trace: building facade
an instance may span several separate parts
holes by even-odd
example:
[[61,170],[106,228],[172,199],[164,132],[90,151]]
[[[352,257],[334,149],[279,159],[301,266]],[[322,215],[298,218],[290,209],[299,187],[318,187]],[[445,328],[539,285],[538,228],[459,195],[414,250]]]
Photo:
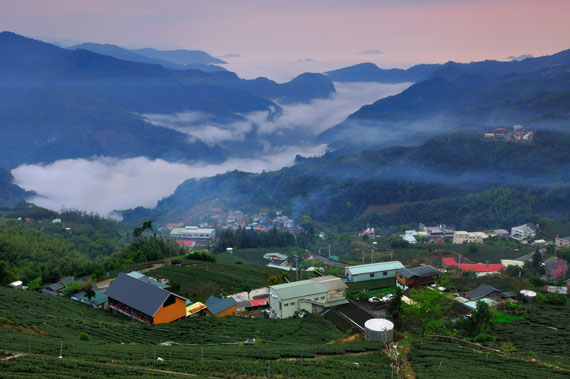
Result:
[[394,278],[398,269],[405,267],[399,261],[393,261],[389,262],[384,262],[345,267],[345,280],[352,282],[356,282],[388,278]]

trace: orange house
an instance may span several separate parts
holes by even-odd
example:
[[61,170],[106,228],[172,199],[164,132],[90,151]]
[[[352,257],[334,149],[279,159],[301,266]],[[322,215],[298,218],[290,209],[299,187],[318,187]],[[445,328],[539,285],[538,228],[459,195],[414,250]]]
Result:
[[218,298],[214,296],[210,296],[206,302],[206,307],[205,314],[216,317],[223,317],[232,315],[236,315],[237,311],[237,303],[234,299],[230,297],[222,299]]
[[109,301],[109,309],[115,312],[149,324],[158,324],[171,322],[186,316],[186,299],[175,294],[143,281],[121,273],[117,278],[115,278],[105,293],[108,297]]

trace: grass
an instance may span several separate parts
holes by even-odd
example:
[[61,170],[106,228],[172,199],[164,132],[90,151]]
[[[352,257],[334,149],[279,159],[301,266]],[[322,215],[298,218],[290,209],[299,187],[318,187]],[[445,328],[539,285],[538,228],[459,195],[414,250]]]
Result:
[[[25,353],[29,355],[0,363],[1,377],[17,378],[22,377],[142,377],[143,367],[194,374],[203,377],[265,376],[269,367],[271,376],[284,377],[328,378],[337,376],[370,378],[389,373],[388,359],[379,350],[378,344],[364,341],[333,342],[348,336],[326,320],[309,316],[302,319],[275,320],[260,318],[241,318],[235,317],[219,318],[201,317],[182,320],[170,324],[151,326],[113,315],[102,310],[94,309],[65,298],[46,295],[35,292],[0,288],[0,316],[3,321],[0,327],[3,354]],[[82,331],[92,336],[91,341],[82,341],[79,337]],[[242,344],[248,338],[256,338],[256,343],[252,346]],[[146,372],[149,377],[164,377],[164,373]],[[175,341],[174,346],[160,346],[164,341]],[[61,350],[63,359],[57,359]],[[345,353],[359,353],[353,356]],[[163,361],[156,361],[159,356]]]
[[568,378],[570,371],[566,370],[562,371],[542,364],[530,363],[528,358],[522,359],[492,352],[488,353],[449,343],[427,340],[422,343],[418,342],[413,343],[412,347],[407,356],[418,379],[427,378],[539,378]]
[[493,312],[493,317],[494,315],[493,322],[496,323],[506,323],[520,320],[524,319],[524,315],[512,315],[506,314],[503,312]]
[[158,278],[167,278],[171,284],[175,282],[180,285],[180,294],[194,301],[204,300],[210,295],[230,294],[243,291],[266,286],[270,276],[284,273],[283,270],[256,265],[246,264],[226,264],[198,261],[184,261],[183,265],[179,266],[168,265],[149,271],[147,275]]

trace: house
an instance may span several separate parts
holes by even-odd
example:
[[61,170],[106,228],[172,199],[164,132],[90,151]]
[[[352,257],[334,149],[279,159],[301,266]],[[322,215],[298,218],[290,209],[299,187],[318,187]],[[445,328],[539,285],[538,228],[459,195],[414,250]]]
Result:
[[441,271],[429,265],[426,265],[413,268],[406,268],[404,267],[397,270],[396,281],[397,286],[404,288],[413,288],[421,286],[428,285],[434,283],[439,279],[441,275]]
[[237,303],[235,299],[231,297],[223,298],[218,298],[214,296],[210,296],[207,300],[205,304],[206,305],[205,314],[211,316],[218,317],[222,317],[230,315],[236,315],[237,311]]
[[417,243],[416,239],[413,235],[409,234],[402,234],[404,235],[400,235],[400,236],[403,240],[408,242],[410,244],[415,244]]
[[513,266],[522,267],[524,266],[524,262],[522,261],[513,260],[505,259],[501,259],[500,261],[502,265],[506,266],[504,267]]
[[375,239],[376,238],[375,229],[373,228],[367,228],[367,229],[360,233],[359,232],[359,237],[362,237],[367,236],[371,239]]
[[280,253],[268,253],[264,255],[263,258],[270,261],[284,261],[288,259],[288,256]]
[[511,238],[521,241],[534,238],[536,235],[536,227],[535,225],[531,223],[521,225],[517,226],[511,228]]
[[187,249],[191,249],[195,246],[196,242],[195,241],[185,240],[175,240],[178,245],[183,248]]
[[497,238],[501,239],[505,239],[509,237],[510,233],[505,229],[497,229],[493,231]]
[[51,295],[56,296],[62,294],[65,287],[64,285],[58,282],[50,285],[46,287],[40,291],[42,293]]
[[406,230],[404,234],[404,235],[408,235],[416,237],[417,235],[418,237],[418,232],[414,230]]
[[568,287],[562,286],[552,286],[546,285],[543,287],[543,291],[549,293],[558,293],[566,295],[568,294]]
[[455,231],[453,235],[453,243],[456,244],[472,243],[481,244],[488,238],[488,234],[481,232]]
[[356,282],[379,279],[395,277],[396,275],[396,271],[404,267],[401,262],[395,261],[384,262],[360,265],[345,267],[345,277],[347,281]]
[[269,300],[270,307],[276,318],[289,318],[304,312],[317,313],[322,311],[330,306],[341,305],[349,302],[345,298],[346,290],[346,285],[342,279],[331,276],[324,276],[326,277],[316,278],[272,286],[268,287],[270,291]]
[[186,226],[183,228],[178,227],[172,229],[169,236],[177,240],[190,241],[194,241],[196,245],[203,246],[207,245],[213,241],[215,237],[215,229],[209,228],[200,228],[196,226]]
[[269,299],[267,296],[266,298],[254,299],[248,301],[249,305],[248,303],[245,307],[246,312],[247,311],[257,311],[265,309],[269,306]]
[[443,265],[446,267],[459,267],[463,271],[472,271],[476,272],[477,276],[482,276],[497,273],[506,268],[503,264],[486,264],[482,263],[472,264],[458,264],[454,258],[450,257],[442,258]]
[[555,240],[555,246],[558,247],[570,247],[570,236],[568,237],[556,237]]
[[312,278],[311,280],[315,281],[321,284],[327,291],[326,302],[330,305],[339,301],[345,301],[347,293],[347,286],[342,280],[337,277],[330,275],[325,276]]
[[470,300],[475,301],[484,298],[489,298],[493,300],[499,300],[507,297],[499,290],[491,286],[485,285],[484,284],[477,287],[477,288],[471,291],[466,292],[465,296]]
[[75,278],[72,276],[68,276],[59,280],[58,283],[63,284],[61,285],[67,286],[74,282]]
[[173,293],[141,280],[132,277],[121,272],[113,281],[105,293],[108,297],[109,308],[115,312],[140,321],[150,324],[156,324],[167,323],[186,317],[186,299]]
[[431,244],[444,244],[445,242],[444,237],[439,236],[437,237],[429,237],[428,242],[426,243]]
[[133,271],[126,274],[129,276],[155,286],[162,289],[168,289],[169,285],[162,283],[155,279],[151,277],[149,277],[137,271]]
[[106,309],[107,307],[108,301],[108,297],[101,291],[97,291],[95,297],[90,298],[90,299],[85,295],[83,293],[83,295],[79,297],[79,301],[86,304],[91,306],[94,308],[102,309]]

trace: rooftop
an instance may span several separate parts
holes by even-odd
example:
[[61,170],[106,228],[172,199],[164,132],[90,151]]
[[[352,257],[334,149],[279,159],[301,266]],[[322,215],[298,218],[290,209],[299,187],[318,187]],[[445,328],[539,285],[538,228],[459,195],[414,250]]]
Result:
[[346,271],[352,275],[368,274],[369,273],[381,271],[397,270],[405,267],[402,263],[398,261],[392,261],[388,262],[383,262],[368,264],[353,266],[346,267]]
[[309,279],[305,280],[272,286],[270,286],[270,290],[272,289],[277,292],[281,299],[287,299],[301,297],[315,294],[319,294],[327,292],[327,289],[320,283],[314,280]]
[[166,300],[171,296],[181,297],[170,292],[141,280],[132,277],[121,272],[113,281],[105,293],[108,297],[118,301],[147,315],[154,316]]
[[441,271],[429,265],[426,265],[413,268],[403,268],[397,271],[406,278],[410,278],[416,276],[421,278],[428,277],[441,274]]
[[318,277],[312,278],[311,280],[318,282],[324,287],[325,287],[327,291],[343,290],[347,288],[347,286],[342,279],[339,278],[331,275],[326,275],[328,276]]
[[491,286],[483,284],[479,286],[475,289],[471,291],[466,292],[466,297],[467,297],[472,300],[476,300],[490,295],[491,294],[495,292],[502,293],[501,291]]
[[221,299],[214,296],[210,296],[207,300],[205,304],[208,310],[214,315],[226,310],[237,304],[236,300],[234,298],[230,297],[225,298]]

